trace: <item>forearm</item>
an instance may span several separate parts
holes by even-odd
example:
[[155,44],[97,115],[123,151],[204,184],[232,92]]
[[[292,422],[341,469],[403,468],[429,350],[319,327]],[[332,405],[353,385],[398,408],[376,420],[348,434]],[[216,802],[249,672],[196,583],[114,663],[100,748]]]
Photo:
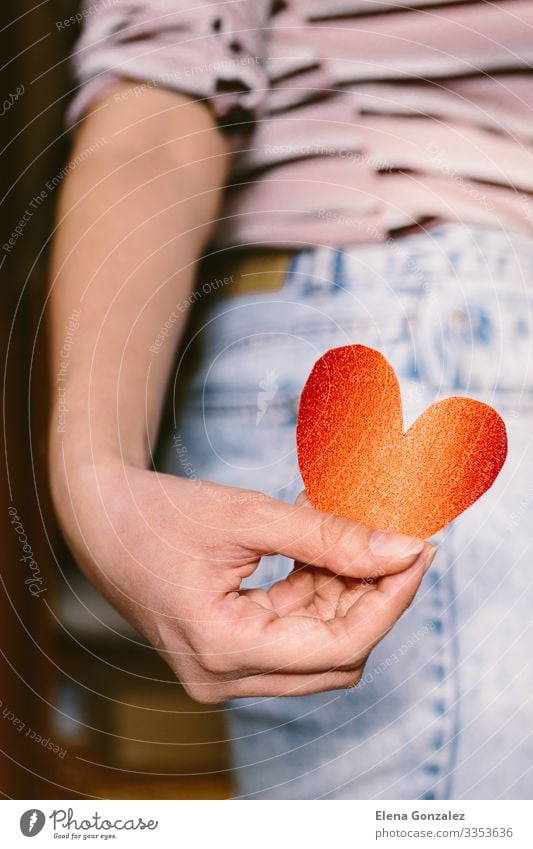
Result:
[[[52,384],[60,379],[61,411],[58,392],[50,426],[50,454],[53,477],[65,458],[73,467],[82,461],[119,459],[131,465],[146,466],[156,434],[165,390],[185,318],[180,311],[157,355],[149,351],[165,322],[192,288],[196,261],[202,251],[216,216],[226,169],[226,145],[206,107],[169,93],[149,90],[141,96],[116,103],[111,99],[86,119],[78,135],[71,160],[78,163],[65,180],[59,204],[58,227],[53,250],[50,303]],[[75,310],[78,324],[66,352],[64,347],[69,318]],[[93,146],[98,148],[87,156],[82,155]]]

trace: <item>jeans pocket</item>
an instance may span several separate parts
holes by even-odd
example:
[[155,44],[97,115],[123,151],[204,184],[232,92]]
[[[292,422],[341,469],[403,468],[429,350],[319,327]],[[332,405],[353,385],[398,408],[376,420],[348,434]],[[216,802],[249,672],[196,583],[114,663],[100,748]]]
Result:
[[438,394],[470,394],[507,409],[532,405],[533,399],[533,291],[527,289],[521,281],[481,282],[477,280],[466,280],[461,287],[458,280],[445,278],[437,284],[425,290],[421,296],[417,313],[415,334],[420,375],[431,390]]

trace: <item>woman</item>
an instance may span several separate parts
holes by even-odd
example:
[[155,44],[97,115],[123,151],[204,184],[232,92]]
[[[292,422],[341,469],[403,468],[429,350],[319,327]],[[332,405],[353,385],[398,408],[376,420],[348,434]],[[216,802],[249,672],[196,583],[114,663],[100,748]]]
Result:
[[[62,192],[51,302],[54,348],[57,353],[70,311],[81,310],[64,390],[62,428],[51,426],[51,484],[59,517],[74,554],[96,584],[159,650],[194,697],[207,702],[226,700],[239,795],[246,798],[530,798],[532,670],[526,641],[533,593],[528,575],[532,389],[530,272],[533,261],[532,91],[533,9],[526,0],[501,3],[385,2],[218,2],[210,3],[104,1],[86,7],[85,28],[73,57],[80,85],[69,115],[76,134],[72,168]],[[495,405],[507,422],[511,456],[491,493],[435,539],[440,551],[408,613],[389,631],[411,601],[434,555],[433,546],[317,513],[302,494],[293,441],[299,394],[312,364],[326,349],[356,341],[384,351],[400,377],[407,424],[439,396],[466,393]],[[156,474],[149,470],[168,380],[175,412],[161,432]]]

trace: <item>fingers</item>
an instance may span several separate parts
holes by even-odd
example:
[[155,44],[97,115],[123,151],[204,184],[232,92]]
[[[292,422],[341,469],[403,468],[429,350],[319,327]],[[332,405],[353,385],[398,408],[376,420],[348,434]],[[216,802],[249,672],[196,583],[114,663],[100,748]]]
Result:
[[296,697],[337,690],[345,690],[353,688],[361,679],[363,672],[363,665],[359,669],[348,671],[330,671],[323,673],[307,675],[262,674],[230,680],[220,683],[219,681],[181,682],[191,697],[202,703],[218,703],[236,698],[265,697]]
[[297,561],[326,568],[335,573],[358,578],[375,577],[396,572],[412,565],[424,550],[424,541],[400,534],[373,529],[359,523],[314,510],[302,495],[293,506],[271,499],[265,500],[258,509],[255,526],[245,531],[245,543],[261,554],[279,553]]
[[[333,670],[357,668],[381,638],[386,634],[412,601],[424,574],[435,555],[435,549],[427,543],[423,555],[414,565],[399,573],[381,578],[376,584],[369,584],[346,614],[326,621],[306,615],[291,615],[279,617],[275,611],[240,597],[244,617],[219,630],[216,642],[219,659],[214,658],[215,667],[211,671],[223,673],[245,664],[249,673],[318,674]],[[220,666],[221,660],[229,666]]]
[[288,674],[290,675],[273,674],[244,679],[238,683],[235,689],[237,697],[256,696],[276,696],[295,697],[330,691],[351,689],[361,680],[363,672],[363,665],[356,670],[344,671],[329,671],[316,674],[304,675]]
[[200,644],[193,647],[194,667],[200,666],[200,675],[193,676],[201,683],[189,684],[181,678],[191,696],[201,702],[214,703],[230,698],[261,696],[299,696],[354,686],[360,679],[365,661],[374,646],[387,633],[411,602],[436,552],[432,546],[426,544],[423,557],[412,566],[399,573],[383,577],[375,584],[370,583],[346,615],[326,621],[308,616],[278,616],[274,610],[252,600],[251,596],[233,593],[228,596],[218,617],[210,623],[209,638],[203,628]]
[[415,564],[404,571],[381,578],[375,590],[364,594],[347,613],[344,620],[347,633],[360,638],[362,634],[362,623],[365,622],[365,644],[360,643],[360,648],[363,653],[369,653],[395,624],[412,602],[425,573],[431,564],[436,554],[436,548],[426,543],[423,556]]

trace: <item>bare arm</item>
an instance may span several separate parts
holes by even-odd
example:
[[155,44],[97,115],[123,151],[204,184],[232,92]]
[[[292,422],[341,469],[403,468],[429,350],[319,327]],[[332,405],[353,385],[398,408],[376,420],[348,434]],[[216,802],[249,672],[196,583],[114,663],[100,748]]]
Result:
[[[50,472],[53,497],[64,533],[78,562],[106,596],[152,642],[194,697],[205,702],[250,695],[301,694],[348,686],[359,680],[368,654],[410,602],[432,557],[432,547],[397,535],[374,535],[372,529],[315,511],[303,498],[298,505],[286,505],[255,492],[249,494],[208,483],[199,488],[190,481],[146,470],[182,326],[176,321],[156,357],[149,351],[164,321],[193,286],[195,267],[216,218],[227,166],[226,144],[206,108],[174,94],[147,88],[140,97],[107,98],[87,117],[76,138],[72,168],[62,189],[53,259],[50,310],[52,333],[51,364],[54,385],[59,364],[63,363],[61,390],[50,423]],[[267,592],[239,593],[240,581],[254,571],[262,555],[281,552],[305,566]],[[80,310],[68,353],[64,358],[65,329],[74,310]]]
[[[59,202],[59,226],[53,252],[51,311],[53,368],[61,356],[68,319],[74,309],[80,310],[79,325],[69,355],[65,389],[68,396],[67,438],[57,439],[52,425],[52,452],[57,451],[60,443],[70,452],[82,451],[82,460],[89,442],[96,460],[121,452],[125,461],[145,465],[148,458],[148,440],[153,440],[157,431],[162,400],[182,328],[178,320],[171,328],[169,338],[155,358],[149,348],[167,317],[192,288],[196,261],[209,237],[225,180],[227,156],[225,140],[205,106],[167,91],[147,89],[140,95],[127,95],[129,87],[126,81],[85,119],[76,137],[71,161],[77,164],[66,179]],[[76,439],[68,438],[75,431]]]

